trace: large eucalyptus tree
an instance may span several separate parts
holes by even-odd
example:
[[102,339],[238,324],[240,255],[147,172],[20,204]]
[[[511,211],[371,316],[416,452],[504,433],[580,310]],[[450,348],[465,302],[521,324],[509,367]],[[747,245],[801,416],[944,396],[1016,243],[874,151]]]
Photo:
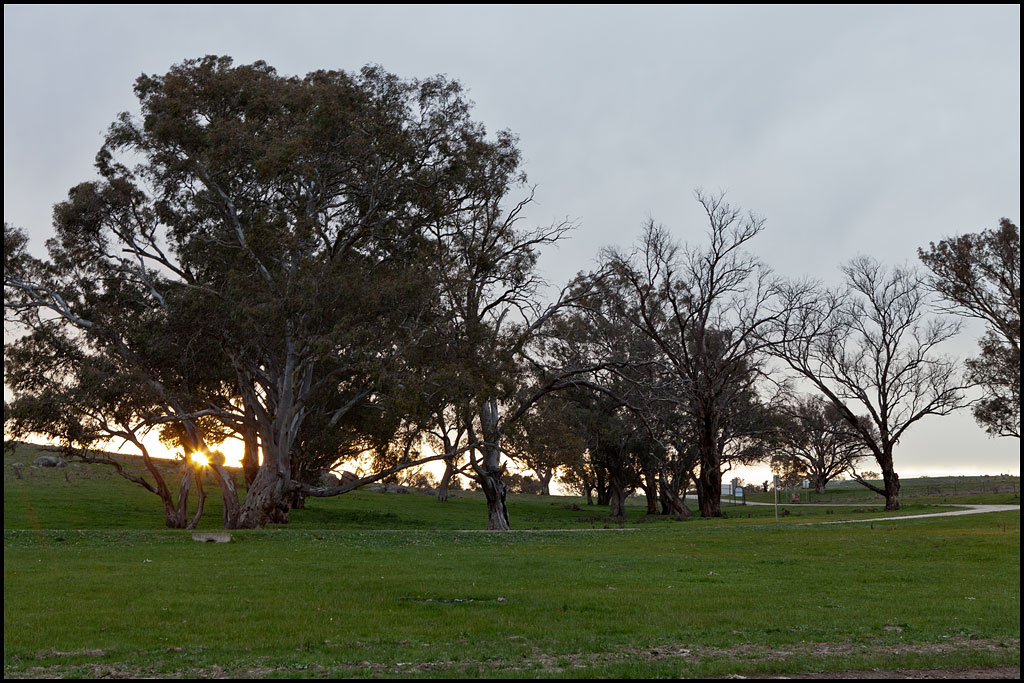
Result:
[[[5,309],[25,320],[45,309],[49,320],[72,329],[104,352],[130,358],[155,389],[160,382],[142,348],[119,333],[124,318],[162,317],[199,330],[224,362],[215,374],[232,385],[220,396],[185,402],[162,416],[188,427],[194,449],[204,447],[194,420],[213,415],[247,436],[251,486],[230,524],[248,528],[285,520],[293,492],[309,485],[295,480],[297,443],[311,444],[361,405],[382,406],[387,387],[400,385],[404,351],[419,344],[437,307],[433,238],[464,212],[475,210],[481,186],[500,189],[519,163],[514,138],[504,133],[492,141],[473,119],[460,85],[441,77],[406,82],[376,67],[358,72],[318,71],[303,77],[283,77],[265,62],[236,66],[229,57],[211,57],[183,62],[161,76],[142,75],[134,84],[142,115],[121,114],[110,128],[96,164],[100,180],[77,185],[56,211],[50,261],[36,270],[8,271],[5,244]],[[257,468],[251,458],[257,445],[261,456]],[[313,496],[342,492],[310,489]]]

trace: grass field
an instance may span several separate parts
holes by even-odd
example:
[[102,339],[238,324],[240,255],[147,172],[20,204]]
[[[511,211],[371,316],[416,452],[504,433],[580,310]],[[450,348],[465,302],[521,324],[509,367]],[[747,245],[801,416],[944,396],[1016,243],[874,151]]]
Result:
[[[840,671],[983,667],[1019,667],[1019,512],[825,526],[803,523],[880,515],[880,500],[862,509],[798,507],[776,524],[772,507],[726,506],[726,519],[649,522],[638,504],[622,526],[577,499],[533,496],[510,499],[513,526],[540,532],[470,533],[486,524],[484,501],[467,492],[443,505],[427,495],[359,492],[308,504],[286,527],[234,533],[232,544],[195,544],[187,532],[163,529],[157,498],[91,467],[52,469],[22,468],[22,478],[12,476],[11,461],[31,461],[30,448],[5,457],[4,606],[5,677],[83,676],[610,677],[761,675]],[[218,528],[219,507],[211,494],[204,527]],[[926,500],[908,504],[908,512],[933,510]]]

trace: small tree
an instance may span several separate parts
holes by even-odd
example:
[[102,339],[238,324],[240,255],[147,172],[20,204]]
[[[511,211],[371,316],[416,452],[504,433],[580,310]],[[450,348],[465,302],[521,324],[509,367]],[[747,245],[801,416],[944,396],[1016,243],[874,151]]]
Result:
[[780,427],[773,463],[784,472],[791,470],[813,481],[816,493],[823,493],[828,482],[855,470],[856,462],[871,455],[863,441],[843,417],[839,409],[831,402],[815,396],[796,399],[782,409],[786,421]]
[[550,394],[539,401],[524,416],[509,437],[508,452],[517,462],[533,471],[540,486],[540,492],[544,495],[550,495],[550,485],[557,469],[565,464],[575,461],[584,451],[586,446],[579,425],[580,415],[576,405],[556,394]]
[[[189,310],[189,292],[181,289],[165,293],[157,307],[143,282],[123,279],[117,265],[97,259],[75,267],[76,254],[54,239],[49,245],[54,261],[44,263],[27,255],[22,232],[5,224],[5,246],[16,245],[14,249],[5,249],[5,315],[29,331],[5,344],[5,381],[16,396],[5,414],[5,425],[20,436],[41,435],[57,440],[70,457],[114,467],[118,474],[160,497],[169,528],[194,527],[199,521],[205,496],[201,474],[188,456],[197,452],[209,453],[208,442],[219,442],[224,436],[199,408],[208,401],[223,401],[223,375],[219,371],[222,355],[182,312]],[[185,454],[177,502],[143,442],[143,435],[159,426]],[[95,451],[97,444],[116,439],[136,447],[151,479],[128,472],[117,460]],[[221,461],[213,460],[209,470],[222,489],[226,525],[233,524],[237,514],[237,492]],[[195,518],[186,519],[187,501],[193,480],[201,502]]]

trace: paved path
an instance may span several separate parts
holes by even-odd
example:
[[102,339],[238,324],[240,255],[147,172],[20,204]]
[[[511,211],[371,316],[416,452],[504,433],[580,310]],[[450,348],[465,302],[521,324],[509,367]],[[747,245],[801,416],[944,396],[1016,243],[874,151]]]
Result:
[[[943,512],[925,513],[921,514],[847,520],[800,523],[796,525],[836,524],[882,521],[893,521],[945,516],[954,516],[1006,511],[1020,511],[1020,505],[988,504],[984,505],[948,504],[949,507],[955,507],[960,509]],[[778,504],[789,508],[800,507],[865,507],[865,503],[783,503]],[[744,504],[752,506],[772,506],[776,503],[750,502]]]
[[895,521],[933,517],[969,515],[992,512],[1011,511],[1020,511],[1020,505],[1000,505],[993,504],[989,505],[958,505],[964,509],[942,512],[875,518],[804,523],[803,525],[822,524],[835,524],[882,521]]

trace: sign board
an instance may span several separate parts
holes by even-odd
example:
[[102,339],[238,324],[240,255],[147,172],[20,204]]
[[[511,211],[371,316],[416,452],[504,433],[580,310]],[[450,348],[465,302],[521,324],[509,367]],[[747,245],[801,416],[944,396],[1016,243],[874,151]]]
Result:
[[810,488],[810,484],[809,480],[804,479],[802,483],[802,488],[804,489],[808,489]]

